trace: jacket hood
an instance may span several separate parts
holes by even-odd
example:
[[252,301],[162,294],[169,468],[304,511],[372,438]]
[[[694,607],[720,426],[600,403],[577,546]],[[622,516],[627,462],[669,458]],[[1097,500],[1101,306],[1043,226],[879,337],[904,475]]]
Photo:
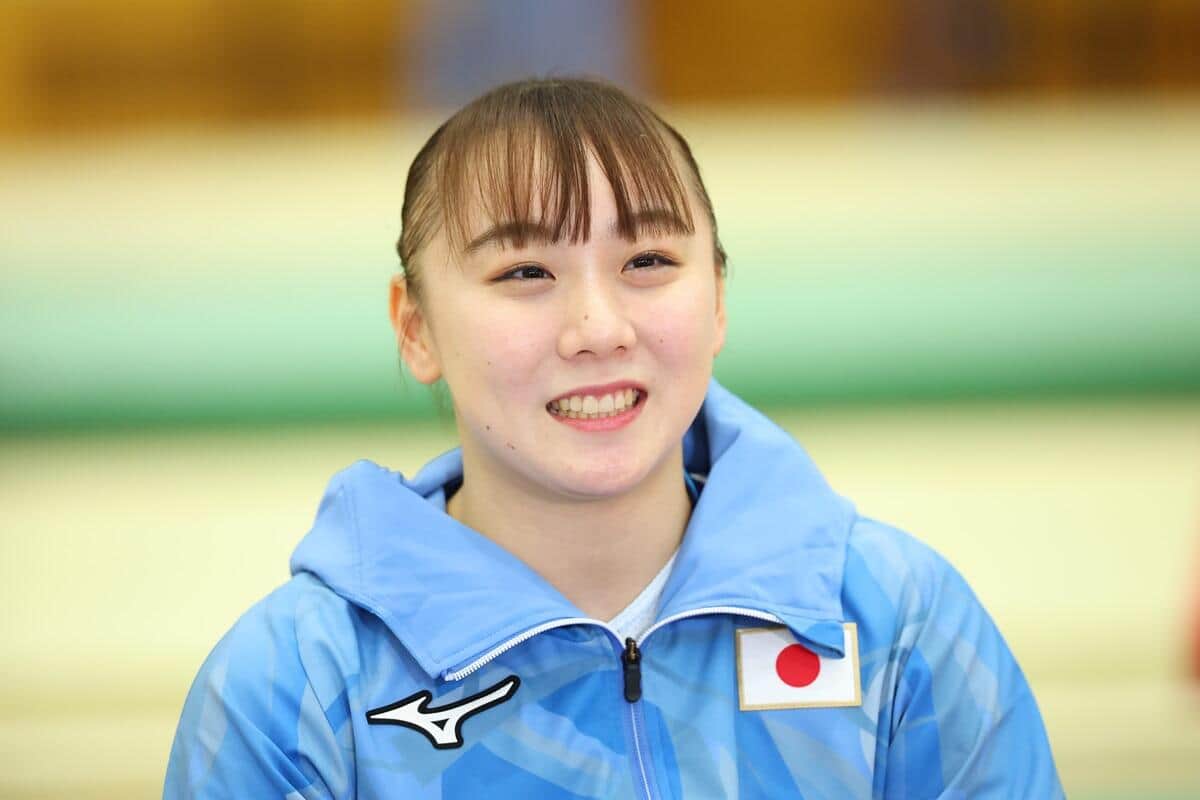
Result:
[[[443,676],[523,631],[553,620],[586,617],[576,606],[512,554],[449,516],[432,499],[462,473],[461,452],[457,448],[434,459],[410,479],[364,459],[335,475],[324,494],[314,525],[291,556],[291,573],[310,572],[342,597],[381,618],[430,676]],[[701,410],[684,438],[685,469],[706,478],[663,593],[659,619],[699,609],[744,608],[773,614],[823,655],[842,656],[842,576],[854,507],[831,490],[805,452],[786,432],[712,380]]]

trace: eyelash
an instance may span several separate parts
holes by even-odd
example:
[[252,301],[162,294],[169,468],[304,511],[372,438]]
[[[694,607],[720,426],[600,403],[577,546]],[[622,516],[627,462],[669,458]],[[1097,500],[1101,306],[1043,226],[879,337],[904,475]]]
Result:
[[[525,264],[508,271],[497,277],[497,281],[526,281],[537,280],[549,276],[548,270],[536,264]],[[645,266],[637,269],[648,269],[658,266],[676,266],[677,262],[661,253],[653,252],[646,252],[633,257],[625,266],[627,267],[635,262],[650,259],[658,263]],[[519,273],[535,270],[543,274],[536,277],[519,277]]]
[[631,259],[628,263],[632,264],[634,262],[645,259],[651,259],[660,263],[650,266],[677,266],[676,261],[658,252],[649,251],[638,255]]

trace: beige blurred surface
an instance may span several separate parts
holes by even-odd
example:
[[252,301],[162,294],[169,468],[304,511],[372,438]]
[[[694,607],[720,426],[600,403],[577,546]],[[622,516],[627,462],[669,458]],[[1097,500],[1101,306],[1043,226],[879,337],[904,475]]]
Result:
[[[1200,556],[1200,407],[1193,403],[1166,402],[956,406],[780,412],[774,415],[803,441],[836,488],[856,501],[861,511],[909,530],[941,550],[963,572],[999,623],[1026,671],[1042,706],[1065,784],[1072,797],[1184,797],[1200,789],[1200,697],[1183,680],[1185,604]],[[287,577],[287,556],[309,525],[328,476],[361,456],[409,472],[451,443],[450,432],[431,427],[345,425],[322,427],[10,438],[0,454],[0,633],[6,643],[0,665],[0,797],[131,797],[157,794],[184,693],[205,654],[241,612]]]

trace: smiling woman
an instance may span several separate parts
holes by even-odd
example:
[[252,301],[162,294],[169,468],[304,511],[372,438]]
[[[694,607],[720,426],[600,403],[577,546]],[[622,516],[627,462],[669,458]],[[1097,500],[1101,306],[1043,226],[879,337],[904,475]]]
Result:
[[[675,550],[690,510],[683,483],[682,437],[701,405],[725,331],[720,250],[710,218],[707,195],[683,143],[668,147],[668,135],[651,114],[601,85],[561,83],[508,86],[486,96],[435,134],[414,165],[433,158],[432,169],[416,169],[428,182],[410,180],[400,249],[406,274],[393,282],[392,312],[405,362],[421,382],[444,378],[450,389],[462,446],[464,485],[449,499],[448,512],[529,564],[591,617],[609,619],[646,585]],[[586,499],[596,501],[569,511],[577,534],[561,542],[563,504]],[[472,202],[469,177],[478,174],[483,196]],[[597,554],[596,543],[615,539],[624,546]],[[426,191],[441,200],[422,203]]]
[[461,445],[409,478],[362,461],[333,477],[312,528],[291,557],[292,579],[246,614],[206,660],[184,708],[167,775],[166,797],[415,797],[1057,797],[1061,791],[1036,702],[999,632],[957,572],[933,551],[897,530],[863,516],[829,488],[799,444],[711,379],[725,337],[724,264],[712,205],[686,141],[651,110],[610,86],[583,80],[548,80],[505,85],[463,108],[433,134],[409,170],[398,249],[404,271],[391,284],[390,311],[403,361],[418,380],[448,385]]

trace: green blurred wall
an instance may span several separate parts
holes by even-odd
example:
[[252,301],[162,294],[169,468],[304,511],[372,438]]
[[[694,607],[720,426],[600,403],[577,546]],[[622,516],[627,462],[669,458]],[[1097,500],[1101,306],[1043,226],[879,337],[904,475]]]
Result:
[[[807,111],[679,112],[669,115],[692,140],[712,193],[731,264],[728,297],[731,328],[716,374],[756,403],[1007,397],[1050,394],[1200,392],[1200,144],[1200,105],[1107,105],[1073,107],[1003,106]],[[393,251],[406,164],[437,120],[421,118],[390,125],[337,125],[214,134],[166,134],[9,151],[0,160],[0,200],[7,212],[0,244],[0,429],[8,431],[205,421],[299,420],[433,414],[431,395],[411,378],[401,379],[386,313],[386,282],[397,265]]]

